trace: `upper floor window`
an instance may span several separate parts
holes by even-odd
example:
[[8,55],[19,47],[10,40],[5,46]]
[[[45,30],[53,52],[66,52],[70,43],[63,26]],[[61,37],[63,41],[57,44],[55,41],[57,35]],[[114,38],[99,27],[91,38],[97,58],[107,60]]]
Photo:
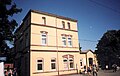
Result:
[[62,21],[62,28],[65,28],[65,23],[66,22]]
[[72,46],[72,38],[70,37],[68,37],[68,46]]
[[68,29],[71,29],[70,24],[68,21]]
[[56,59],[54,58],[52,59],[51,60],[51,69],[56,69]]
[[46,17],[42,17],[43,24],[47,25],[46,24]]
[[66,37],[64,36],[62,36],[62,42],[63,46],[66,46]]
[[37,70],[39,71],[43,71],[43,59],[39,59],[38,61],[37,59]]
[[42,40],[42,45],[46,45],[47,43],[47,34],[46,33],[42,33],[41,35],[42,39],[41,42]]

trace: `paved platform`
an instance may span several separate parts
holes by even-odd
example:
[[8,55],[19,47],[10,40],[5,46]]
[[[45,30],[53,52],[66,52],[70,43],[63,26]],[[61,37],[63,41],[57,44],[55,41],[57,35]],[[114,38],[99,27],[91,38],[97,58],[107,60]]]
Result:
[[[114,72],[111,70],[99,70],[98,75],[99,76],[120,76],[120,70],[116,71],[118,72]],[[76,74],[72,75],[64,75],[67,76],[87,76],[89,75],[79,74]],[[92,74],[92,76],[93,76],[93,75]]]

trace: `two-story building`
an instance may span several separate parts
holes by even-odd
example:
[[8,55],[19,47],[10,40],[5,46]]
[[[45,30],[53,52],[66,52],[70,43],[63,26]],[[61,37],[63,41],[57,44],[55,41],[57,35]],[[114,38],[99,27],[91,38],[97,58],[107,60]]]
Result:
[[15,35],[16,35],[15,42],[15,49],[16,53],[15,62],[15,67],[16,67],[18,72],[20,75],[21,76],[43,76],[58,75],[76,73],[81,69],[80,64],[81,59],[81,55],[79,49],[78,28],[77,30],[77,20],[66,17],[60,16],[54,14],[38,11],[34,10],[30,10],[27,14],[23,20],[23,21],[19,28],[16,30]]

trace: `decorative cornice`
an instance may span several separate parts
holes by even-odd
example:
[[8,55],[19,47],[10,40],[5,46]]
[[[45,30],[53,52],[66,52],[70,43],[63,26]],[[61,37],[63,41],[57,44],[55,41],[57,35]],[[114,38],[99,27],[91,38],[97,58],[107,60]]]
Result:
[[61,50],[32,50],[30,51],[41,52],[80,52],[78,51],[73,51]]
[[[41,11],[33,10],[31,9],[29,12],[32,12],[40,14],[46,15],[59,18],[62,19],[68,20],[72,21],[77,22],[77,20],[70,18],[62,16],[61,16],[54,14],[49,13]],[[30,13],[28,13],[28,14],[29,14]]]

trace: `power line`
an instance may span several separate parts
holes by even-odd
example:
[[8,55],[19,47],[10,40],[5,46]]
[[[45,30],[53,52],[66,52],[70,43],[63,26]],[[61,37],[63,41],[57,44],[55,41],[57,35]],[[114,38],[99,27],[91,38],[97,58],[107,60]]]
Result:
[[87,0],[98,5],[108,9],[113,11],[119,14],[120,14],[120,11],[117,10],[107,6],[103,4],[93,0]]
[[78,39],[81,41],[93,42],[99,42],[97,41],[91,40],[83,39]]
[[[76,40],[89,42],[98,42],[98,41],[86,39],[82,39],[78,38],[80,39],[74,38],[72,38],[73,41]],[[56,37],[55,35],[46,35],[49,37]],[[36,33],[35,33],[31,33],[35,35],[41,35]],[[58,37],[62,36],[60,35],[58,36],[57,37]]]

